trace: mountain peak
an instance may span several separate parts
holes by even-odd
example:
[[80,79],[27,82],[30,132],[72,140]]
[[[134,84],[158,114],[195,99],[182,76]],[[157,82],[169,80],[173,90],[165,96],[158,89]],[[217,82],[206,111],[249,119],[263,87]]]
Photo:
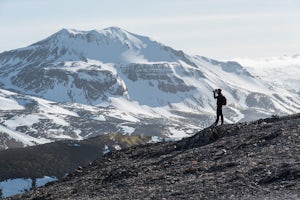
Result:
[[90,35],[96,35],[94,34],[103,35],[108,35],[108,33],[115,35],[122,34],[128,34],[130,33],[125,30],[120,28],[121,27],[111,26],[113,27],[109,27],[102,30],[98,30],[94,29],[93,30],[85,31],[69,28],[63,28],[53,35],[56,35]]
[[[55,61],[70,61],[86,59],[96,60],[105,63],[117,63],[124,64],[135,63],[158,62],[175,62],[180,59],[175,54],[173,49],[150,39],[149,37],[133,34],[125,30],[118,27],[113,26],[100,30],[96,30],[84,31],[64,28],[54,34],[43,40],[33,44],[31,47],[35,47],[34,49],[44,53],[45,57],[40,59]],[[52,54],[55,56],[48,56]]]
[[102,30],[105,30],[103,31],[117,32],[123,32],[123,33],[127,32],[127,31],[119,27],[115,26],[110,26],[112,27],[108,27]]
[[83,32],[84,31],[80,31],[76,29],[61,28],[63,29],[59,30],[56,34],[60,34],[64,35],[71,34],[75,35],[76,34],[82,34]]

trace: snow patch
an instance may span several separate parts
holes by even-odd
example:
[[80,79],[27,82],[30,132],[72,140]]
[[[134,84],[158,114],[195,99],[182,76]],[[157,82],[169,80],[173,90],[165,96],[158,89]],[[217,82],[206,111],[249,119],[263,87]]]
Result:
[[5,133],[11,137],[12,138],[19,142],[20,142],[26,146],[32,146],[38,144],[43,144],[51,142],[52,140],[47,139],[43,138],[35,138],[25,134],[17,131],[13,131],[8,128],[4,126],[0,125],[0,132]]
[[126,134],[131,135],[135,130],[135,128],[123,125],[119,126],[124,132]]
[[31,114],[27,115],[14,116],[14,117],[10,119],[5,121],[4,124],[8,127],[15,129],[20,126],[32,126],[34,124],[39,122],[42,117],[37,115]]
[[104,155],[110,152],[110,150],[108,146],[106,145],[105,145],[102,151],[103,156]]
[[117,150],[121,150],[121,147],[118,145],[113,145],[114,149]]
[[185,131],[178,129],[174,127],[170,127],[169,130],[170,134],[169,135],[170,138],[174,139],[179,140],[185,137],[188,137],[189,136]]

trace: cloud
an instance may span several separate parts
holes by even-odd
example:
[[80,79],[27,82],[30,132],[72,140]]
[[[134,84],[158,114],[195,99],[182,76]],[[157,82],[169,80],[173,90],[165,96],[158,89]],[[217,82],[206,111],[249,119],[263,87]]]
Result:
[[279,68],[296,67],[300,69],[300,54],[296,54],[291,56],[290,55],[286,55],[277,57],[268,57],[255,59],[245,58],[236,58],[235,60],[245,66],[253,68],[258,68],[262,69],[263,67],[264,69]]

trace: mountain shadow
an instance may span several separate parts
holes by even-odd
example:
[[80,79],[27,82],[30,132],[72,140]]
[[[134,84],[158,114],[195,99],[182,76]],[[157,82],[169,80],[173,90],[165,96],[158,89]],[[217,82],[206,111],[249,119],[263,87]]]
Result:
[[146,136],[128,136],[116,133],[114,134],[108,134],[79,141],[80,140],[66,140],[54,142],[51,143],[28,147],[11,149],[0,151],[0,181],[18,178],[29,178],[33,179],[40,178],[47,176],[61,178],[65,176],[66,174],[71,173],[79,166],[83,166],[87,165],[94,160],[102,156],[111,150],[116,149],[127,148],[133,145],[144,144],[150,141],[152,137]]

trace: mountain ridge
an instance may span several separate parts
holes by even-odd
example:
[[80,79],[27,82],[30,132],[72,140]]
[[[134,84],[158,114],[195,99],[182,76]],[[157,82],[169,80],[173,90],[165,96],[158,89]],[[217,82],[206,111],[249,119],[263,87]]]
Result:
[[[169,47],[165,46],[147,37],[130,33],[118,27],[111,27],[101,30],[82,31],[73,29],[63,29],[45,39],[31,45],[28,47],[37,48],[44,46],[55,44],[56,47],[53,47],[48,55],[52,55],[54,53],[57,55],[76,54],[74,58],[70,57],[60,58],[74,61],[91,59],[92,60],[100,60],[106,63],[131,63],[150,62],[161,61],[161,59],[167,62],[174,61],[166,50],[176,51]],[[141,53],[141,56],[137,55]],[[128,60],[128,58],[134,60]]]

